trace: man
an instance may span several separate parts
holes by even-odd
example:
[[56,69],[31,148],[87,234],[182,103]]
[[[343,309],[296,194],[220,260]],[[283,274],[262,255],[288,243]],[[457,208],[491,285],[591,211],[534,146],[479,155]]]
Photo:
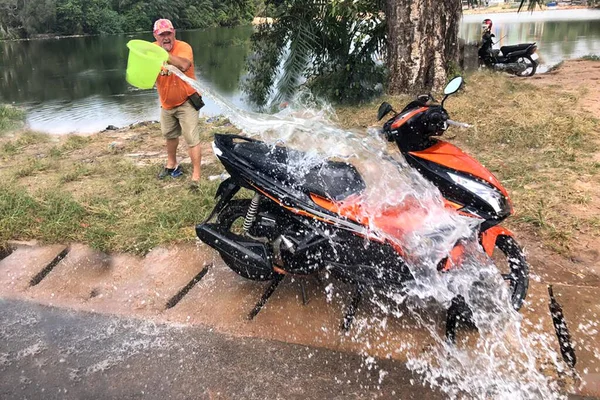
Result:
[[[190,96],[199,97],[195,89],[167,69],[163,69],[157,79],[156,83],[161,105],[161,130],[166,140],[167,156],[167,163],[159,175],[160,179],[170,176],[174,178],[182,175],[183,171],[177,163],[176,154],[180,138],[182,134],[188,146],[188,151],[192,164],[192,188],[197,188],[200,177],[201,152],[198,111],[190,100]],[[166,19],[160,19],[155,22],[153,32],[156,43],[170,54],[167,63],[176,67],[189,77],[195,79],[192,48],[189,44],[175,39],[175,30],[171,22]]]

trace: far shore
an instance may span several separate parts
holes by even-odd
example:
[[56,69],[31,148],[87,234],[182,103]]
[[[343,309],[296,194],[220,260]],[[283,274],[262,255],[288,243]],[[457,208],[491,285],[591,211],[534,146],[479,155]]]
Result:
[[[518,7],[493,6],[489,7],[482,7],[471,9],[463,9],[463,15],[482,14],[510,13],[515,13],[519,11]],[[588,10],[600,9],[599,7],[580,6],[570,5],[565,5],[561,6],[552,7],[542,6],[541,8],[537,7],[533,12],[550,11],[562,11],[580,9],[590,9]],[[527,9],[527,5],[524,5],[520,12],[532,12]]]
[[[62,35],[49,33],[36,35],[24,38],[0,38],[0,42],[7,42],[56,39],[77,38],[99,36],[124,35],[135,35],[147,33],[152,33],[149,29],[148,31],[128,32],[124,32],[116,34],[84,34]],[[491,7],[483,7],[471,9],[465,9],[462,11],[463,15],[487,14],[508,13],[516,13],[519,8],[513,8],[493,6]],[[564,5],[566,6],[548,7],[536,8],[533,12],[547,11],[551,10],[556,11],[561,11],[579,9],[599,10],[600,7],[576,6]],[[265,24],[271,24],[274,22],[274,18],[270,17],[256,17],[248,24],[255,26]],[[520,12],[530,12],[524,7]],[[195,30],[199,29],[191,29]]]

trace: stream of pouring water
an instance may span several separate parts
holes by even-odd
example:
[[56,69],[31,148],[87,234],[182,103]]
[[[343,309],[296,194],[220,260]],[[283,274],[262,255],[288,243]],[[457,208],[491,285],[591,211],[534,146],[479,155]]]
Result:
[[[402,246],[410,256],[409,263],[416,280],[402,293],[383,293],[370,300],[385,314],[398,316],[406,313],[431,336],[432,344],[425,349],[406,343],[408,367],[421,375],[425,382],[440,389],[452,398],[461,397],[484,399],[494,398],[505,399],[561,398],[557,383],[539,371],[540,363],[549,362],[552,369],[561,370],[562,365],[551,344],[552,336],[537,332],[526,337],[521,334],[522,317],[511,307],[508,288],[496,267],[480,248],[475,234],[478,223],[445,208],[439,190],[409,166],[398,151],[388,152],[387,144],[376,131],[357,133],[336,127],[328,117],[333,113],[326,107],[314,108],[314,103],[291,105],[275,115],[258,114],[237,109],[208,86],[188,78],[171,66],[172,71],[218,105],[233,124],[247,134],[271,144],[283,145],[305,152],[296,159],[291,159],[288,167],[300,180],[304,172],[324,159],[342,160],[354,164],[368,186],[361,195],[361,203],[369,214],[369,221],[375,220],[391,207],[407,206],[410,210],[404,217],[407,226],[418,226],[410,231],[382,229],[374,224],[369,225],[370,231]],[[478,330],[475,343],[450,345],[439,331],[440,319],[422,310],[432,302],[446,309],[457,294],[462,295],[473,312],[473,320]],[[466,256],[461,268],[445,274],[438,273],[437,265],[460,238],[466,243]],[[369,345],[361,335],[360,320],[353,341],[365,341],[366,349]],[[366,321],[370,325],[378,324],[385,330],[385,321]]]

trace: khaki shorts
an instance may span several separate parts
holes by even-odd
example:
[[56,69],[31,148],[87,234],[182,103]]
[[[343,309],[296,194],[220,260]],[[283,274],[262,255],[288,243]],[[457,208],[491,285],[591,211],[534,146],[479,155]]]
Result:
[[189,101],[185,101],[182,105],[169,110],[161,108],[161,115],[160,120],[162,133],[166,139],[175,139],[183,135],[186,142],[189,147],[193,147],[199,144],[200,140],[200,136],[199,115],[197,110],[191,105]]

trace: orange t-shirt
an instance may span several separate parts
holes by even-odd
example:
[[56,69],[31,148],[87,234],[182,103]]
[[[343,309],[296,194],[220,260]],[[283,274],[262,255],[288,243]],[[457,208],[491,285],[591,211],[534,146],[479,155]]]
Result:
[[[158,77],[156,83],[162,108],[167,109],[172,109],[182,104],[187,100],[189,96],[196,92],[192,87],[174,74],[167,70],[162,69]],[[175,40],[173,47],[170,54],[187,59],[192,62],[191,66],[184,74],[190,78],[195,79],[192,47],[184,41]]]

